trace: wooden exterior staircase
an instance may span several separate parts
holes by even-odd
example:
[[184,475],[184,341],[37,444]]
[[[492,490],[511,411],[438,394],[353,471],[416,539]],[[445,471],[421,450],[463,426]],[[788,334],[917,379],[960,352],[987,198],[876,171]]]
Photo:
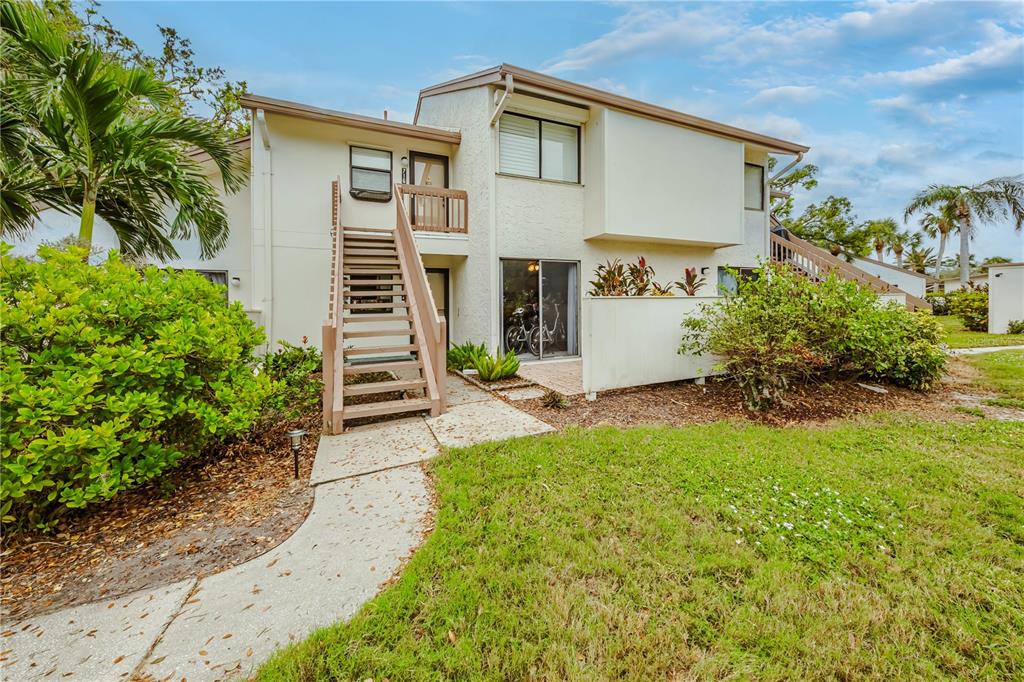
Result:
[[[323,421],[325,433],[340,434],[347,420],[428,411],[435,417],[445,411],[446,357],[447,330],[445,320],[437,314],[399,186],[395,186],[397,213],[395,229],[363,228],[342,225],[339,179],[332,182],[332,262],[328,317],[322,328],[323,368]],[[370,382],[345,381],[373,373],[388,374],[388,378]],[[398,393],[402,397],[373,401],[373,396]]]
[[856,282],[880,294],[901,294],[905,296],[907,309],[913,310],[921,308],[931,310],[931,305],[923,299],[912,295],[872,274],[868,273],[823,249],[794,235],[783,227],[770,232],[770,256],[772,262],[784,264],[815,281],[822,280],[830,274],[835,273],[842,277]]

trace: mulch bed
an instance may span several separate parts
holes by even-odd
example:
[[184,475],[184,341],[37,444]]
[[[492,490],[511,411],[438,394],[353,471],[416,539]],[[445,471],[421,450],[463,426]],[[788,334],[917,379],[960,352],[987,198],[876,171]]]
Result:
[[[187,578],[213,574],[256,557],[281,543],[300,526],[312,506],[313,490],[308,483],[320,431],[321,415],[317,412],[276,425],[261,434],[231,443],[181,466],[151,485],[123,494],[108,503],[89,508],[65,519],[55,533],[25,534],[3,539],[0,614],[5,619],[15,619],[61,607],[109,598]],[[309,430],[300,453],[300,479],[293,479],[292,455],[284,434],[295,427]]]
[[573,426],[588,427],[607,425],[625,427],[649,424],[678,426],[725,420],[743,420],[780,426],[813,422],[822,422],[885,410],[946,410],[935,392],[925,393],[887,386],[884,394],[872,392],[848,381],[794,387],[787,394],[788,405],[771,411],[753,412],[744,409],[739,389],[731,382],[709,380],[705,385],[678,382],[604,392],[600,393],[596,401],[587,401],[582,395],[568,398],[568,406],[560,409],[542,406],[541,398],[511,402],[514,406],[528,412],[559,429]]

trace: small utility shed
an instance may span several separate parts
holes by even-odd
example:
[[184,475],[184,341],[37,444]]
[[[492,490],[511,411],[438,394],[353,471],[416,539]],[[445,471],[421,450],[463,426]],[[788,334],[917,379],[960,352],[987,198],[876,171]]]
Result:
[[989,302],[988,329],[989,333],[1008,333],[1009,321],[1024,320],[1024,262],[1005,264],[991,265],[988,270]]

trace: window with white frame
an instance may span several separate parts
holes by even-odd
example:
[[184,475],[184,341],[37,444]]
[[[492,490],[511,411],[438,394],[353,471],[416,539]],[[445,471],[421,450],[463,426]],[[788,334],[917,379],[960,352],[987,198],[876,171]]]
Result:
[[579,183],[579,149],[580,127],[520,114],[505,113],[501,116],[499,124],[499,172],[514,175],[574,183]]
[[392,155],[390,151],[362,147],[350,146],[350,193],[354,198],[381,201],[390,201],[392,188]]
[[747,163],[745,167],[744,185],[745,189],[745,208],[752,210],[764,210],[764,167],[759,165]]

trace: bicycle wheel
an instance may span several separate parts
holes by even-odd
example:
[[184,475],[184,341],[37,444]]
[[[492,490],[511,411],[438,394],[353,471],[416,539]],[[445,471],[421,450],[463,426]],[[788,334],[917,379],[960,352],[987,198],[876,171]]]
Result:
[[526,344],[525,345],[526,340],[521,327],[513,327],[506,330],[505,346],[507,351],[510,350],[517,354],[521,354]]
[[528,340],[529,352],[535,356],[540,357],[540,327],[536,327],[530,331]]

